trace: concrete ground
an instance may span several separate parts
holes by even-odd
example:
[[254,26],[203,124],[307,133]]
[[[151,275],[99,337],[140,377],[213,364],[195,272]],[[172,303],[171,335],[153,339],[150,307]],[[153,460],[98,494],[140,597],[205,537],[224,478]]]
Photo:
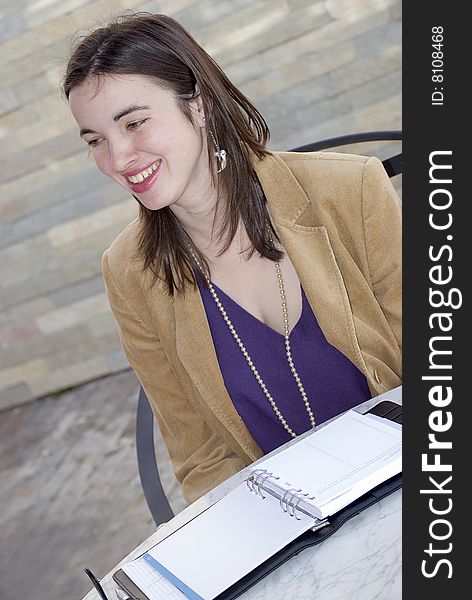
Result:
[[[49,397],[0,413],[0,600],[30,599],[35,600],[79,600],[92,588],[82,568],[89,567],[100,579],[122,558],[156,529],[143,495],[138,474],[135,450],[135,410],[139,385],[133,372],[128,370],[84,385],[56,397]],[[170,470],[163,445],[158,443],[158,459],[162,481],[175,512],[186,506],[179,494],[179,487]]]

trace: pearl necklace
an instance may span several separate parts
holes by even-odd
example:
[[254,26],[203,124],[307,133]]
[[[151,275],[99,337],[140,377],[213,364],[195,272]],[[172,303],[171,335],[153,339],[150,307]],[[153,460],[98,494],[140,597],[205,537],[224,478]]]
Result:
[[[223,318],[235,340],[263,392],[270,404],[274,412],[284,428],[290,435],[293,439],[297,435],[288,424],[266,386],[245,347],[227,314],[209,278],[204,275],[211,294]],[[277,261],[275,265],[278,281],[282,307],[284,330],[285,351],[288,363],[292,374],[295,380],[310,420],[311,429],[315,427],[315,419],[304,388],[295,367],[291,353],[291,347],[289,337],[289,323],[288,318],[287,303],[282,275],[280,266]],[[193,258],[202,273],[204,272],[201,266],[200,262],[190,246],[189,247]],[[271,244],[274,242],[271,235],[270,237]]]

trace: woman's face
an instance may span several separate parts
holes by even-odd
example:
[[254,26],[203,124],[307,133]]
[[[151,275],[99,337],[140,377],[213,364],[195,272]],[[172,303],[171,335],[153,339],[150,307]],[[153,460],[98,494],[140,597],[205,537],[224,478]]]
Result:
[[95,77],[72,89],[69,97],[70,107],[81,131],[81,137],[89,145],[93,157],[99,169],[137,197],[143,205],[152,210],[156,210],[166,206],[195,206],[199,197],[207,198],[211,185],[211,178],[208,166],[208,152],[203,131],[204,117],[200,96],[189,102],[193,123],[184,115],[174,94],[142,75],[126,75],[117,77],[103,76],[98,87]]

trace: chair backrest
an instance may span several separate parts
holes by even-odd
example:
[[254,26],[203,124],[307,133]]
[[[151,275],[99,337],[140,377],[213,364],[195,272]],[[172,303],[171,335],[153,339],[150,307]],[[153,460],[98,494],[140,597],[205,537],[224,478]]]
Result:
[[136,449],[139,475],[145,498],[153,518],[157,526],[172,519],[174,514],[167,497],[162,486],[157,465],[154,441],[154,417],[146,395],[144,389],[140,387],[138,399],[136,418]]
[[[324,150],[359,143],[381,141],[402,141],[402,131],[398,130],[390,130],[388,131],[371,131],[345,135],[321,140],[294,148],[290,151],[299,152],[308,152]],[[390,178],[402,172],[402,154],[401,152],[382,160],[383,165]]]
[[[154,441],[154,418],[146,394],[141,386],[138,398],[136,422],[136,444],[138,467],[141,483],[148,507],[157,526],[171,519],[175,515],[162,486],[157,465]],[[353,144],[374,141],[402,141],[402,131],[376,131],[351,134],[327,139],[294,148],[290,151],[299,152],[318,151]],[[402,153],[387,158],[382,161],[388,175],[392,177],[402,172]]]

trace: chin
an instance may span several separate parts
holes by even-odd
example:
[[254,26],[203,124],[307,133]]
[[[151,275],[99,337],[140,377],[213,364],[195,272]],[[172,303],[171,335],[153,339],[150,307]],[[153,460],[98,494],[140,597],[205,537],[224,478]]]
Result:
[[144,200],[136,196],[133,197],[138,201],[138,203],[149,210],[156,211],[169,206],[173,202],[157,199],[148,199]]

